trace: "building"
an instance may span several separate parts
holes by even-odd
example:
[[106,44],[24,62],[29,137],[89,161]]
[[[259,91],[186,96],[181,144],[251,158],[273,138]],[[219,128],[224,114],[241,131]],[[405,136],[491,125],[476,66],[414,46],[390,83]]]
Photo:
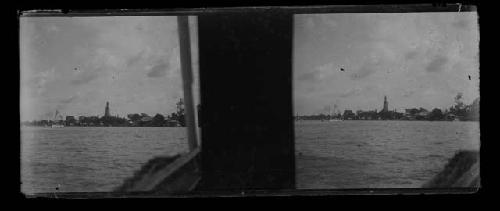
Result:
[[380,112],[378,118],[379,119],[385,120],[390,119],[391,119],[391,115],[388,109],[388,103],[387,98],[385,95],[384,98],[383,108]]
[[76,122],[76,120],[74,116],[66,116],[65,120],[66,124],[66,125],[73,126]]
[[110,113],[109,106],[109,102],[106,102],[106,104],[104,116],[107,117],[111,116]]
[[343,119],[347,120],[351,120],[355,119],[355,115],[352,110],[345,110],[343,115]]
[[458,120],[458,117],[455,115],[451,113],[447,113],[445,116],[445,120],[451,121],[455,121]]
[[479,121],[479,113],[480,105],[479,98],[476,98],[470,106],[467,112],[468,114],[468,118],[471,120]]
[[177,107],[177,113],[183,113],[184,111],[184,105],[183,100],[181,97],[179,101],[176,105]]
[[388,112],[388,103],[387,98],[388,97],[384,96],[384,101],[383,108],[382,112]]
[[431,113],[426,110],[424,110],[420,111],[420,112],[416,114],[415,118],[417,119],[415,120],[423,120],[427,119],[427,118],[429,115]]
[[154,119],[153,118],[149,116],[145,116],[141,118],[140,121],[143,122],[150,122]]

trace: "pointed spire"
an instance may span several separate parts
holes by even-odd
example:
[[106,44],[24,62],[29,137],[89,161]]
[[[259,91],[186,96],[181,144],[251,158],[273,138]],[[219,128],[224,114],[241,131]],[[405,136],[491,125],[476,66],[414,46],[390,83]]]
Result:
[[104,117],[105,116],[107,116],[105,117],[110,116],[109,106],[109,102],[107,100],[106,104]]

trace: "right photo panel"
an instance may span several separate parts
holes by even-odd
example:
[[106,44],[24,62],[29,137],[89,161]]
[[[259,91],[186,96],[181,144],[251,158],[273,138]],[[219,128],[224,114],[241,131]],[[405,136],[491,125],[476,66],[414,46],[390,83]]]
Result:
[[294,16],[293,69],[293,88],[295,129],[296,185],[297,189],[348,189],[371,188],[428,188],[479,187],[479,151],[480,145],[479,112],[479,35],[477,11],[469,12],[385,13],[342,13],[302,14]]

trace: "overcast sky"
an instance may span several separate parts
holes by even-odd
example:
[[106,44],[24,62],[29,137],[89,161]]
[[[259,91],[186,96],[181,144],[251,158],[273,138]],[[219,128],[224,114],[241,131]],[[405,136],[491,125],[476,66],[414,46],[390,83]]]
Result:
[[[20,22],[21,84],[21,120],[45,119],[53,116],[56,109],[63,115],[103,115],[106,101],[110,101],[111,115],[125,116],[129,113],[145,113],[152,115],[158,113],[166,115],[175,111],[175,104],[183,95],[180,68],[177,26],[176,17],[137,17],[21,17]],[[193,58],[193,67],[198,70],[197,45],[195,19],[190,17]],[[195,93],[198,97],[198,83],[196,79]]]
[[294,113],[309,114],[323,112],[336,103],[340,109],[382,110],[384,94],[389,99],[389,110],[416,107],[423,107],[429,110],[436,107],[443,109],[451,107],[458,92],[463,93],[465,103],[471,103],[479,94],[479,35],[476,12],[459,13],[451,12],[447,13],[398,13],[362,14],[358,13],[299,15],[295,15],[294,52]]

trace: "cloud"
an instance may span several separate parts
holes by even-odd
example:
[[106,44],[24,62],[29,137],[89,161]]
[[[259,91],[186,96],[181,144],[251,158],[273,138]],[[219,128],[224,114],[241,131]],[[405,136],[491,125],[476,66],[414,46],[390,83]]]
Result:
[[60,100],[60,103],[64,104],[68,104],[76,100],[77,98],[78,100],[78,95],[75,95],[71,96],[72,97],[66,99]]
[[74,102],[78,99],[80,98],[80,93],[76,93],[78,94],[72,96],[68,98],[62,99],[58,101],[57,102],[55,109],[61,111],[61,110],[65,110],[68,106],[70,104]]
[[406,98],[412,97],[415,93],[417,91],[414,89],[410,90],[408,90],[403,93],[402,96]]
[[371,94],[377,93],[379,89],[381,88],[377,85],[370,84],[362,87],[355,87],[348,90],[344,92],[339,95],[342,98],[346,98],[350,97],[363,95],[368,96],[373,95]]
[[161,61],[159,63],[154,65],[147,74],[148,77],[154,78],[161,77],[165,76],[167,72],[167,67],[168,69],[169,65],[167,62]]
[[144,58],[145,51],[143,50],[141,51],[137,54],[133,56],[129,59],[127,61],[127,66],[131,66],[137,63],[142,59]]
[[135,29],[138,31],[143,31],[144,29],[144,27],[142,23],[139,23],[139,24],[135,26]]
[[78,75],[76,79],[71,80],[71,84],[76,86],[86,84],[98,78],[99,74],[97,71],[92,71],[88,72],[83,72],[82,74]]
[[51,25],[46,28],[48,32],[59,32],[60,31],[59,27],[58,27],[55,25]]
[[333,67],[333,63],[328,63],[326,64],[320,65],[315,68],[313,72],[310,72],[302,74],[297,77],[298,80],[302,81],[311,82],[315,82],[322,81],[322,80],[330,78],[332,76],[333,76],[334,71]]
[[407,52],[405,55],[405,59],[408,60],[410,60],[416,58],[416,57],[418,54],[418,52],[416,51],[409,51],[411,52]]
[[380,64],[380,62],[365,62],[357,71],[349,75],[352,80],[357,80],[365,78],[371,75],[376,72],[378,67]]
[[358,87],[352,89],[350,89],[347,91],[341,94],[340,97],[345,98],[358,95],[361,93],[362,89]]
[[90,53],[91,55],[86,63],[82,65],[79,72],[74,79],[70,81],[70,84],[76,86],[86,84],[98,78],[104,74],[110,73],[111,70],[121,70],[124,66],[124,59],[114,53],[110,50],[105,48],[99,48]]
[[460,19],[457,21],[452,23],[453,26],[460,29],[467,29],[469,25],[467,21],[467,19]]
[[34,84],[35,85],[37,89],[44,89],[46,84],[50,81],[55,79],[56,74],[55,73],[55,69],[53,68],[50,70],[41,72],[35,75],[32,79],[32,84]]
[[309,73],[305,73],[297,77],[298,80],[303,81],[308,81],[313,82],[318,80],[317,75],[316,77],[316,72],[307,72]]
[[444,67],[448,61],[448,58],[444,56],[440,55],[439,55],[435,58],[427,65],[426,70],[428,72],[438,72],[442,71]]

